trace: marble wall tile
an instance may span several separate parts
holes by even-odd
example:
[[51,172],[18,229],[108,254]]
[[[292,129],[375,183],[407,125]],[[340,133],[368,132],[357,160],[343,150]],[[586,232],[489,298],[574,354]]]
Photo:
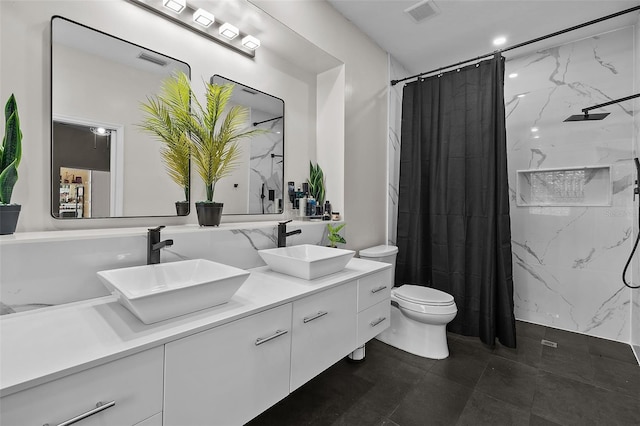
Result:
[[[142,265],[146,264],[146,249],[147,237],[145,229],[137,229],[119,236],[104,235],[79,238],[76,234],[69,238],[44,238],[33,241],[16,242],[0,239],[0,314],[17,312],[104,296],[110,294],[95,274],[101,270]],[[215,228],[200,228],[196,226],[186,226],[168,227],[162,231],[162,239],[173,239],[174,245],[161,250],[161,262],[167,262],[197,258],[202,258],[245,269],[263,266],[263,262],[256,250],[277,247],[277,233],[275,223],[266,223],[243,226],[239,224],[234,226]],[[304,222],[296,221],[288,224],[288,229],[302,229],[302,233],[288,237],[288,245],[305,244],[327,245],[326,222]],[[348,226],[341,233],[347,238]]]
[[[389,92],[389,106],[388,159],[388,212],[387,216],[388,222],[387,244],[392,245],[396,244],[398,205],[399,181],[401,131],[402,107],[402,95],[404,84],[399,83],[394,86],[390,85]],[[410,74],[399,62],[389,55],[389,74],[391,80],[404,78]]]
[[[518,77],[505,81],[505,99],[507,118],[508,163],[511,197],[511,222],[514,266],[515,310],[517,318],[555,327],[620,341],[627,341],[631,328],[630,292],[621,283],[620,276],[632,244],[633,210],[632,183],[636,176],[633,161],[633,113],[627,104],[619,104],[605,109],[612,114],[602,121],[564,123],[564,119],[573,114],[580,114],[582,108],[626,96],[633,92],[633,29],[629,27],[507,61],[506,74],[517,73]],[[602,192],[603,199],[611,197],[611,206],[568,206],[530,207],[516,205],[516,170],[588,166],[611,165],[610,194]]]

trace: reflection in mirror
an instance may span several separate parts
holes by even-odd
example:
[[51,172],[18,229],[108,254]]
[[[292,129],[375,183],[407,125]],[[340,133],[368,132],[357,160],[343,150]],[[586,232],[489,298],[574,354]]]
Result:
[[249,139],[250,144],[242,145],[242,160],[231,175],[222,179],[216,186],[216,197],[224,203],[224,214],[282,214],[284,203],[283,197],[284,175],[284,100],[218,75],[214,75],[210,81],[214,84],[234,84],[233,95],[229,106],[241,105],[249,109],[249,126],[258,127],[269,131]]
[[184,190],[175,184],[166,173],[160,155],[161,143],[144,133],[138,126],[142,119],[140,104],[148,96],[158,93],[163,80],[179,70],[190,76],[190,65],[63,18],[57,16],[52,18],[51,73],[52,106],[51,179],[51,215],[57,218],[91,218],[176,215],[176,200],[184,200]]

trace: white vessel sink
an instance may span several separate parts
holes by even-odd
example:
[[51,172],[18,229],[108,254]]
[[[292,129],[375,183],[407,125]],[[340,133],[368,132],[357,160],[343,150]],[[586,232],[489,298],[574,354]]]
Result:
[[341,271],[356,253],[352,250],[348,250],[314,245],[305,244],[294,246],[270,249],[259,250],[258,253],[272,270],[281,273],[304,279],[310,280]]
[[202,259],[182,261],[101,271],[96,274],[110,291],[118,297],[118,301],[146,324],[152,323],[228,302],[251,273],[231,266]]

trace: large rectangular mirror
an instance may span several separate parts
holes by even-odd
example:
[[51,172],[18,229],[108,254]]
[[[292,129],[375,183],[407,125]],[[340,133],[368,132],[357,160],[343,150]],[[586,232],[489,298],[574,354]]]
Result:
[[190,66],[184,62],[55,15],[51,21],[51,87],[52,93],[51,190],[51,215],[56,218],[95,218],[153,216],[171,216],[188,214],[188,210],[177,212],[176,201],[185,199],[185,190],[174,183],[165,171],[160,154],[161,143],[137,127],[142,120],[140,103],[158,92],[163,80],[179,70],[190,76]]
[[224,203],[224,214],[277,214],[282,213],[285,201],[283,197],[284,177],[284,100],[219,75],[214,75],[211,79],[212,84],[234,84],[233,94],[228,106],[241,105],[249,109],[248,126],[264,129],[265,133],[252,137],[246,144],[242,145],[242,159],[231,175],[222,179],[216,186],[216,198]]

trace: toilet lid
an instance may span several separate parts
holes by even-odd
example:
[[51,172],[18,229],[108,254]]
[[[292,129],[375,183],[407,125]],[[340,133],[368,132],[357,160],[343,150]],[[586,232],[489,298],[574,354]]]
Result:
[[433,288],[414,285],[402,285],[394,290],[397,297],[406,301],[419,304],[440,306],[445,305],[450,305],[454,303],[454,299],[453,296],[447,293]]

